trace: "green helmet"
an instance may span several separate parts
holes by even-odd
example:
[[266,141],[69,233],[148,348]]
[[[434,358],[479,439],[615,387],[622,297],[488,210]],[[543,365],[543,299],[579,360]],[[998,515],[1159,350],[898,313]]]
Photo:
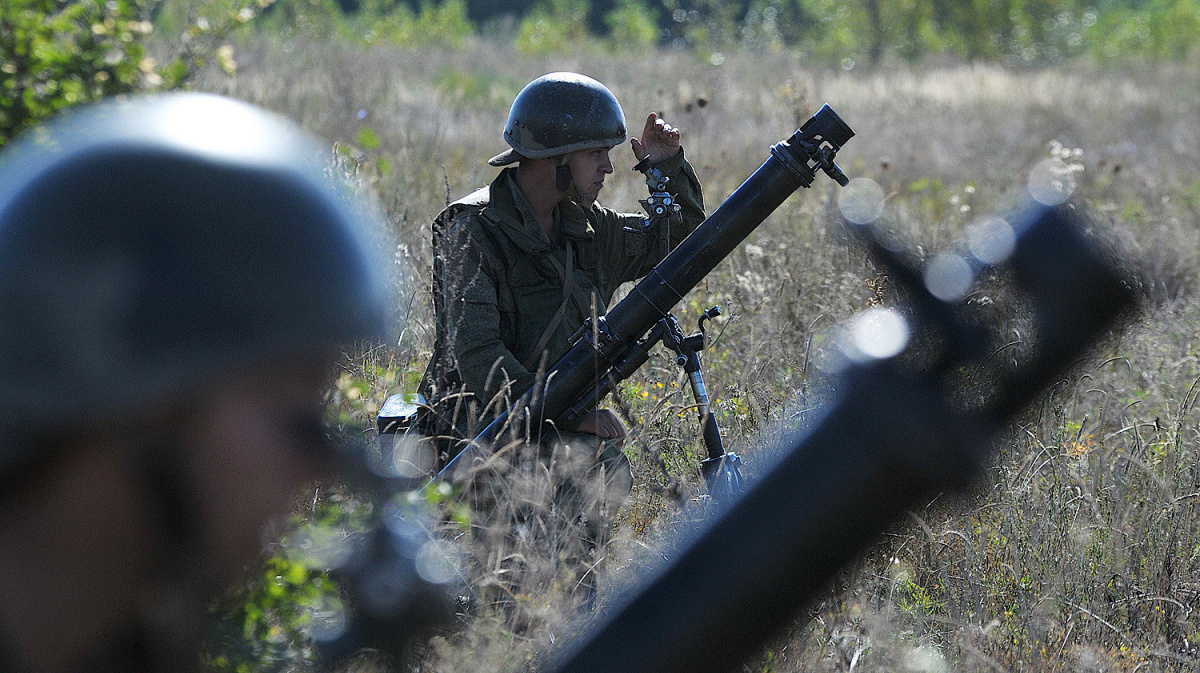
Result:
[[[48,428],[122,415],[160,397],[176,394],[238,366],[275,357],[333,349],[337,344],[383,335],[387,297],[383,268],[376,260],[366,218],[323,172],[322,150],[290,122],[247,104],[213,95],[174,94],[103,104],[65,117],[26,135],[0,156],[0,428]],[[19,457],[19,448],[0,446],[0,469]]]
[[619,145],[626,140],[626,122],[621,106],[610,90],[595,79],[575,73],[556,72],[534,79],[516,96],[510,111],[502,138],[513,148],[490,159],[488,163],[494,166],[511,164],[523,158],[539,159],[561,155],[580,150]]

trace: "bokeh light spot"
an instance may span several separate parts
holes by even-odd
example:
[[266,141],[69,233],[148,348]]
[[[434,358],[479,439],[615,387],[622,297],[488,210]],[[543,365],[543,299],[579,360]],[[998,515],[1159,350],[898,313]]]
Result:
[[451,549],[447,543],[435,540],[425,543],[420,549],[415,560],[415,566],[419,575],[428,582],[435,584],[446,584],[456,577],[456,569],[451,557]]
[[1032,198],[1045,205],[1050,206],[1059,205],[1066,202],[1074,192],[1076,185],[1070,168],[1061,159],[1053,158],[1041,162],[1034,167],[1030,174],[1028,182],[1028,189]]
[[895,310],[875,308],[864,312],[855,318],[849,329],[851,344],[854,351],[865,359],[885,359],[897,355],[907,346],[910,335],[910,329],[905,319]]
[[336,640],[346,633],[348,626],[348,618],[344,604],[338,597],[330,595],[322,595],[317,597],[309,609],[309,622],[307,626],[307,630],[310,637],[317,642],[331,642]]
[[970,226],[966,233],[967,246],[972,255],[982,263],[990,265],[996,265],[1005,262],[1013,252],[1016,240],[1015,233],[1010,225],[1002,218],[991,216],[979,220]]
[[926,267],[924,274],[925,283],[929,292],[939,299],[949,302],[961,299],[968,291],[974,279],[974,275],[970,266],[964,259],[955,253],[943,252],[936,256]]
[[846,187],[839,191],[838,200],[839,209],[846,220],[855,224],[866,224],[874,221],[879,218],[883,211],[885,198],[883,190],[877,182],[867,178],[854,178]]

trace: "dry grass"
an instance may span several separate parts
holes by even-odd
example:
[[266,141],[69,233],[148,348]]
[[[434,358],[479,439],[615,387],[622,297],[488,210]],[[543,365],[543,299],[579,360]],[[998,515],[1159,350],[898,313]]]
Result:
[[[261,40],[239,46],[237,78],[209,74],[197,84],[286,113],[332,141],[353,145],[367,126],[382,143],[359,154],[361,179],[377,194],[402,242],[397,258],[416,273],[400,308],[408,322],[400,344],[357,372],[369,382],[358,409],[368,415],[388,393],[411,389],[433,341],[424,284],[429,263],[428,222],[448,200],[485,183],[495,174],[483,161],[502,147],[498,134],[512,96],[528,79],[553,69],[583,71],[611,85],[634,123],[653,109],[680,127],[712,209],[768,156],[766,150],[826,101],[859,133],[840,156],[848,175],[874,178],[888,193],[886,217],[921,257],[948,245],[973,218],[1000,206],[1018,192],[1028,169],[1059,142],[1082,167],[1076,201],[1091,217],[1096,233],[1128,256],[1139,292],[1152,303],[1142,318],[1086,361],[1017,424],[982,485],[966,496],[938,498],[896,527],[859,564],[847,569],[809,617],[790,626],[747,670],[1007,670],[1182,671],[1200,668],[1200,417],[1194,407],[1200,371],[1196,279],[1200,266],[1200,68],[1168,65],[1113,72],[1082,66],[1023,72],[972,64],[859,73],[812,69],[783,55],[733,54],[718,68],[677,52],[636,58],[589,52],[558,58],[519,57],[507,48],[475,42],[458,51],[402,52],[385,48]],[[775,421],[802,422],[830,389],[815,366],[831,346],[830,328],[874,302],[895,299],[869,262],[843,235],[831,181],[792,198],[688,298],[683,324],[690,330],[698,311],[719,302],[729,316],[705,367],[728,443],[756,464],[761,433]],[[641,448],[628,449],[638,483],[607,551],[614,586],[637,576],[670,544],[668,533],[686,527],[695,510],[679,508],[698,492],[696,428],[672,362],[656,358],[623,388]],[[576,632],[568,594],[548,580],[529,594],[541,617],[515,631],[502,614],[482,611],[455,636],[437,640],[422,656],[422,670],[513,670],[537,661],[540,652]],[[633,210],[643,188],[631,173],[631,153],[619,152],[617,171],[603,198],[607,204]],[[1003,316],[1012,330],[1022,317]],[[479,582],[495,580],[481,566]]]

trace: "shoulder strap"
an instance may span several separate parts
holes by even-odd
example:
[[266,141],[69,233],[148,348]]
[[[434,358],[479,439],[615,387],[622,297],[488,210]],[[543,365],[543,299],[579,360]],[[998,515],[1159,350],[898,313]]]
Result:
[[[573,271],[575,248],[571,238],[566,236],[566,253],[567,263],[565,267],[552,255],[545,256],[563,281],[563,297],[554,315],[527,358],[522,364],[527,370],[532,371],[539,365],[541,356],[546,346],[561,323],[568,303],[573,301],[581,315],[589,315],[591,311],[591,302],[583,290],[575,281]],[[480,215],[494,224],[498,224],[507,215],[486,204],[479,204]]]
[[592,300],[585,294],[583,290],[575,281],[571,266],[575,255],[571,238],[567,238],[566,246],[567,250],[567,264],[566,268],[553,256],[548,255],[547,258],[564,282],[564,299],[569,294],[574,301],[580,314],[586,316],[591,314]]
[[537,344],[529,351],[529,355],[521,365],[532,372],[536,366],[540,365],[541,355],[554,332],[563,321],[563,314],[566,310],[566,305],[571,299],[571,289],[579,290],[575,283],[575,276],[571,272],[571,258],[575,256],[575,251],[571,249],[571,242],[569,238],[566,242],[566,269],[552,256],[546,256],[552,263],[559,276],[563,276],[563,300],[558,306],[558,311],[554,311],[554,317],[550,319],[550,324],[546,325],[546,331],[542,332]]
[[565,268],[557,259],[548,254],[547,258],[564,281],[563,292],[563,298],[554,316],[524,364],[527,370],[533,371],[533,367],[538,365],[542,353],[554,332],[561,323],[568,301],[574,301],[580,314],[585,316],[590,315],[593,309],[592,303],[583,290],[575,281],[572,269],[574,257],[574,245],[569,237],[566,242],[567,264]]

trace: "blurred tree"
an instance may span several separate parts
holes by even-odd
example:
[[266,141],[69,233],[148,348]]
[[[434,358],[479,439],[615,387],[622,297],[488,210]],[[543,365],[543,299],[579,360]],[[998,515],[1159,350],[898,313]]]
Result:
[[1138,57],[1146,59],[1165,58],[1180,60],[1187,59],[1200,51],[1200,0],[1109,0],[1083,15],[1082,27],[1088,52],[1103,60],[1114,60]]
[[8,142],[15,134],[69,106],[119,94],[173,88],[182,85],[194,69],[213,59],[227,73],[236,69],[231,47],[222,44],[232,29],[250,20],[269,0],[207,0],[195,3],[185,19],[177,23],[176,54],[162,63],[147,54],[146,44],[156,27],[151,21],[163,4],[163,0],[4,0],[0,5],[0,146]]
[[828,62],[839,62],[845,67],[869,58],[873,37],[869,14],[866,10],[866,0],[797,0],[797,8],[808,20],[805,32],[798,46],[804,53]]
[[587,25],[588,4],[587,0],[542,0],[520,24],[515,41],[516,49],[523,53],[555,53],[569,51],[576,48],[589,37]]
[[618,0],[615,8],[605,14],[605,22],[609,31],[610,42],[615,49],[625,51],[644,52],[648,50],[657,42],[659,35],[655,13],[650,10],[644,0]]
[[537,0],[469,0],[467,4],[468,16],[475,25],[481,25],[505,17],[513,16],[519,19],[525,17],[533,8],[537,4]]
[[750,0],[661,0],[662,4],[669,12],[672,24],[669,30],[673,39],[682,39],[684,44],[703,51],[711,51],[730,48],[737,43],[740,32],[739,28],[750,7]]
[[415,49],[438,45],[461,46],[466,39],[475,32],[475,28],[468,18],[464,0],[446,0],[440,3],[422,0],[414,10],[410,3],[403,0],[359,0],[360,11],[343,21],[344,31],[355,39],[371,42],[382,39],[402,48]]
[[[263,31],[283,35],[286,39],[298,34],[324,39],[353,29],[347,27],[345,14],[338,0],[275,0],[257,23],[257,27]],[[362,9],[364,4],[371,4],[359,2],[358,9]]]
[[[620,48],[641,48],[648,40],[673,47],[695,49],[707,58],[712,52],[736,48],[792,48],[819,62],[853,68],[857,63],[878,64],[888,59],[916,60],[945,53],[972,60],[999,60],[1009,64],[1052,62],[1087,54],[1104,60],[1129,57],[1186,59],[1197,50],[1195,37],[1200,31],[1200,0],[835,0],[279,0],[271,19],[285,31],[339,28],[342,17],[438,16],[440,24],[474,27],[507,17],[518,25],[517,47],[525,52],[569,49],[569,43],[599,35]],[[362,21],[350,22],[353,30],[363,29]]]

